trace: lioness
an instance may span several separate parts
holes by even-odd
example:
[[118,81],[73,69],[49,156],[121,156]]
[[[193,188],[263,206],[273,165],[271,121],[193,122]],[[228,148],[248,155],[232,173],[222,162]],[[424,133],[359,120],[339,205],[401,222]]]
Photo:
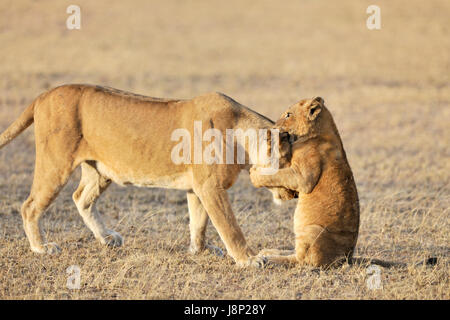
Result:
[[274,175],[261,175],[256,167],[250,170],[251,181],[257,187],[283,187],[298,192],[298,202],[294,218],[294,230],[296,238],[295,247],[295,252],[283,250],[264,250],[260,252],[260,256],[266,256],[270,262],[281,263],[293,263],[306,264],[314,266],[328,266],[337,261],[346,258],[350,259],[357,241],[359,225],[359,203],[357,191],[353,176],[337,129],[331,114],[325,106],[322,98],[318,97],[313,99],[302,100],[288,109],[276,123],[277,128],[288,133],[293,138],[291,163],[289,167],[281,169]]
[[[188,100],[175,100],[152,98],[105,87],[73,84],[58,87],[40,95],[5,132],[0,135],[0,149],[35,122],[36,157],[34,179],[30,195],[23,205],[21,211],[25,231],[33,251],[40,253],[53,253],[59,251],[57,244],[45,242],[39,223],[41,215],[55,198],[74,170],[81,165],[82,175],[80,185],[72,196],[76,206],[85,223],[101,243],[113,246],[122,246],[123,239],[117,232],[106,228],[95,208],[96,199],[105,191],[112,181],[122,185],[130,184],[139,186],[172,188],[186,190],[190,219],[191,244],[189,249],[195,253],[205,249],[205,231],[209,217],[217,230],[229,253],[239,265],[262,266],[264,259],[255,255],[247,244],[234,216],[226,190],[234,184],[241,170],[250,168],[247,160],[245,164],[174,164],[171,158],[172,147],[171,134],[175,129],[186,128],[193,137],[193,121],[200,121],[204,128],[216,128],[225,135],[226,129],[270,128],[274,125],[272,121],[220,93],[210,93]],[[240,146],[248,153],[246,143]]]

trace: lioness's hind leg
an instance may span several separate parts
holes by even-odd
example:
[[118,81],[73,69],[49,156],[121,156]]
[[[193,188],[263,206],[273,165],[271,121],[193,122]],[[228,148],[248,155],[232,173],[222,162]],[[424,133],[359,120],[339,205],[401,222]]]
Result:
[[50,204],[54,197],[53,193],[51,196],[51,200],[46,200],[42,192],[41,194],[30,195],[27,200],[23,203],[21,211],[22,216],[23,220],[23,225],[25,233],[29,241],[30,245],[32,251],[38,253],[47,253],[51,254],[58,253],[60,250],[58,246],[54,243],[48,243],[44,242],[45,237],[42,232],[40,224],[40,218],[42,214],[47,208]]
[[206,244],[205,239],[205,234],[208,221],[208,215],[199,198],[194,192],[191,191],[187,193],[187,198],[190,220],[190,233],[191,241],[189,249],[191,253],[196,254],[206,249],[210,250],[214,254],[220,256],[224,255],[221,249],[212,245]]
[[65,166],[61,164],[59,166],[54,164],[52,165],[42,160],[37,153],[33,185],[29,196],[22,206],[21,211],[23,222],[24,230],[29,241],[32,251],[39,253],[47,253],[51,254],[60,252],[59,247],[54,243],[46,243],[40,224],[40,220],[41,216],[56,197],[63,186],[64,186],[72,172],[70,165]]
[[107,188],[110,185],[111,181],[100,174],[95,167],[95,162],[85,162],[81,164],[82,174],[81,180],[79,186],[73,195],[73,199],[79,212],[85,223],[99,241],[103,244],[115,247],[123,245],[123,239],[120,234],[112,230],[106,228],[96,208],[96,202],[99,197]]

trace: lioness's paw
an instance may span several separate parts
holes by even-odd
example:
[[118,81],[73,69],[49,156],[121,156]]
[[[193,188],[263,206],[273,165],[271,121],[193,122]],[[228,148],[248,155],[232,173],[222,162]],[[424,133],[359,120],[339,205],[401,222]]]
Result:
[[101,243],[111,247],[119,247],[123,245],[124,241],[122,236],[118,233],[113,230],[107,230],[107,234],[102,238],[100,239]]
[[59,254],[61,251],[60,247],[55,243],[47,243],[45,244],[44,245],[45,253],[52,255],[55,254]]
[[195,245],[191,244],[189,247],[189,253],[195,255],[201,253],[204,249],[204,247],[202,247]]

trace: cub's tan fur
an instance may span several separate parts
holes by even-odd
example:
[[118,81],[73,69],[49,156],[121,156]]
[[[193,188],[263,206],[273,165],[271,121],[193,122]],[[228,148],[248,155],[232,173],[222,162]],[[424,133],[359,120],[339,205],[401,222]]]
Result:
[[322,97],[300,101],[286,111],[276,125],[281,131],[288,132],[295,140],[292,144],[292,159],[289,167],[281,169],[274,175],[260,175],[257,169],[251,169],[251,181],[257,187],[283,187],[298,192],[299,197],[294,219],[294,229],[296,237],[295,252],[276,250],[263,250],[259,255],[266,256],[271,261],[277,263],[293,263],[306,264],[314,266],[328,266],[335,262],[344,258],[351,258],[357,240],[359,225],[359,204],[356,186],[337,128],[330,113],[324,105]]
[[205,249],[205,230],[209,217],[217,230],[229,253],[239,265],[262,265],[263,258],[256,256],[248,246],[232,211],[226,190],[233,185],[242,169],[249,169],[249,164],[174,164],[171,158],[171,150],[177,142],[171,141],[171,134],[175,129],[186,128],[193,137],[193,121],[201,121],[204,129],[214,127],[222,132],[225,138],[225,129],[272,128],[273,122],[220,93],[206,94],[190,100],[176,100],[160,99],[137,95],[110,88],[86,85],[64,85],[40,95],[0,137],[0,149],[34,122],[35,126],[36,156],[34,179],[30,195],[23,205],[21,210],[25,231],[33,251],[40,253],[60,251],[56,244],[45,242],[39,224],[41,215],[54,199],[76,167],[81,166],[82,174],[80,185],[73,195],[73,199],[83,220],[100,242],[114,246],[122,245],[122,237],[114,231],[106,228],[95,208],[96,201],[112,181],[124,185],[131,184],[149,187],[162,187],[186,190],[190,217],[191,251],[197,252]]

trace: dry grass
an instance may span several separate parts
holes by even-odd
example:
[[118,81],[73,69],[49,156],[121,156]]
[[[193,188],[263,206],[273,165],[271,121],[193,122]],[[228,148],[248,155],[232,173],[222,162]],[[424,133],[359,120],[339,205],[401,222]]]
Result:
[[[450,41],[448,22],[450,3],[446,1],[376,1],[382,9],[382,30],[370,31],[365,28],[366,7],[374,1],[315,1],[251,2],[233,1],[135,1],[132,6],[122,1],[72,1],[1,1],[0,11],[0,130],[4,130],[36,96],[47,88],[66,83],[91,83],[107,85],[154,96],[189,98],[208,91],[220,91],[274,119],[289,105],[304,97],[322,96],[333,113],[354,172],[361,200],[361,230],[356,255],[411,263],[429,255],[441,256],[439,263],[430,268],[382,269],[382,290],[369,290],[366,286],[367,275],[364,265],[321,271],[308,268],[238,269],[228,257],[224,259],[208,254],[192,256],[185,252],[189,242],[187,206],[184,193],[179,191],[111,187],[100,200],[99,207],[110,225],[125,236],[125,247],[112,250],[98,245],[82,222],[71,199],[79,175],[78,171],[42,220],[50,241],[58,242],[64,251],[57,257],[40,256],[31,253],[21,225],[20,206],[27,196],[31,185],[34,159],[33,132],[29,130],[0,152],[0,299],[100,298],[237,299],[340,299],[450,299],[449,289],[450,99],[449,63]],[[269,191],[253,189],[244,173],[230,192],[235,213],[251,247],[293,247],[292,218],[295,201],[279,208],[272,205]],[[65,29],[66,7],[74,2],[82,7],[82,31],[70,31]],[[81,266],[81,290],[67,290],[65,269],[71,265]],[[209,243],[224,247],[211,225],[208,230]]]

